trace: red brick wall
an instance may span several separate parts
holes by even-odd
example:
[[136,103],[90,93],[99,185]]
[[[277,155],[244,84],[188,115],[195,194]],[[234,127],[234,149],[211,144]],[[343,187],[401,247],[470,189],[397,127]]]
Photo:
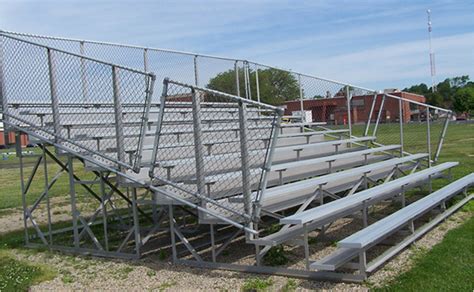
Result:
[[[28,137],[26,134],[22,134],[20,138],[22,147],[23,146],[25,146],[29,143],[28,141]],[[15,142],[15,133],[11,132],[9,134],[8,132],[8,137],[10,144],[14,144]],[[0,145],[5,145],[5,135],[4,131],[0,131]]]
[[[348,122],[347,111],[347,102],[345,97],[334,97],[336,98],[323,99],[304,100],[303,105],[304,110],[312,110],[313,121],[318,122],[325,122],[337,124],[344,124]],[[366,95],[364,96],[353,96],[352,101],[352,106],[351,117],[353,123],[366,123],[373,100],[373,95]],[[382,121],[398,121],[399,117],[399,103],[397,99],[387,97],[382,113]],[[422,96],[404,92],[396,92],[390,94],[423,103],[427,100]],[[300,110],[300,101],[296,100],[287,102],[285,114],[289,115],[291,112]],[[379,94],[377,97],[373,114],[371,118],[373,122],[377,117],[380,107],[383,94]],[[411,113],[408,102],[403,102],[403,118],[404,122],[410,121]]]

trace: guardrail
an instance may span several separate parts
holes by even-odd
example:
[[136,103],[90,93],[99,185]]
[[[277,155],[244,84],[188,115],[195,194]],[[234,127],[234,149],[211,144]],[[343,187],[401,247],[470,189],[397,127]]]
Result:
[[[257,218],[260,211],[260,203],[266,188],[266,177],[271,165],[271,159],[278,135],[278,130],[283,110],[276,107],[236,96],[171,80],[165,79],[160,103],[161,113],[156,129],[151,166],[149,174],[152,179],[163,183],[174,192],[197,202],[206,208],[217,209],[223,214],[227,213],[232,217],[251,225],[253,218]],[[216,143],[226,143],[219,154],[211,153],[209,141]],[[175,143],[175,139],[186,140],[186,147],[159,147],[164,144]],[[225,199],[242,195],[243,209]],[[186,183],[182,183],[184,173],[192,174]],[[182,121],[166,124],[162,121],[175,120],[180,117]],[[171,137],[169,133],[181,133],[181,138]],[[179,180],[175,180],[172,172],[178,172]],[[206,126],[203,122],[204,119],[213,123]],[[187,110],[180,115],[175,109]],[[179,157],[179,159],[168,159],[168,157]],[[257,196],[251,195],[257,189]],[[213,130],[202,131],[208,127]],[[192,124],[185,123],[192,119]],[[228,172],[231,168],[235,172]],[[220,191],[213,192],[214,188]],[[187,137],[182,133],[188,133]]]
[[[3,117],[6,125],[13,124],[33,129],[46,139],[62,144],[76,152],[87,152],[110,163],[116,168],[137,169],[140,164],[144,133],[152,98],[155,76],[151,73],[118,65],[37,43],[0,32],[0,78],[0,83]],[[83,125],[93,123],[99,125],[92,130],[86,129],[78,130],[77,135],[96,137],[113,135],[114,139],[108,139],[102,150],[94,148],[95,143],[88,141],[80,141],[70,134],[70,127],[81,129]],[[128,104],[135,104],[137,111],[133,119],[137,122],[132,130],[123,125],[123,109],[128,107]],[[111,110],[107,113],[97,115],[95,107],[99,104],[110,104]],[[133,148],[134,155],[132,159],[124,153],[126,148]],[[133,138],[124,138],[130,130],[140,134]],[[37,115],[31,114],[37,111],[42,113]]]
[[[428,119],[422,117],[418,120],[413,115],[413,120],[407,116],[402,119],[403,127],[399,127],[400,132],[389,139],[377,129],[386,127],[385,124],[390,124],[390,129],[395,129],[393,125],[400,121],[392,118],[399,115],[399,110],[392,107],[392,111],[388,110],[388,102],[381,111],[390,114],[390,119],[383,115],[378,117],[381,95],[377,90],[366,88],[343,82],[314,76],[246,60],[221,57],[187,52],[111,43],[44,36],[12,32],[3,32],[81,54],[145,70],[152,70],[160,81],[167,77],[184,83],[216,90],[264,103],[279,104],[289,100],[298,100],[300,105],[292,110],[302,112],[313,99],[345,97],[343,104],[337,104],[338,109],[313,109],[313,120],[327,122],[332,126],[343,126],[350,130],[350,134],[367,135],[366,128],[377,134],[380,143],[397,138],[397,143],[402,143],[404,151],[408,152],[422,149],[416,145],[420,144],[419,136],[411,133],[424,129],[424,151],[429,152],[432,161],[436,161],[439,157],[451,113],[451,111],[391,94],[385,94],[385,100],[402,103],[401,109],[418,106],[422,111],[429,112]],[[362,106],[356,103],[360,96],[371,96],[378,95],[371,114],[368,110],[372,102],[368,101],[365,112],[361,113],[358,109]],[[156,82],[154,91],[159,92],[163,90],[161,82]],[[334,117],[335,115],[343,116],[339,122]],[[366,127],[360,132],[359,129],[364,122]],[[373,124],[379,125],[373,131]],[[411,124],[410,130],[407,124]]]

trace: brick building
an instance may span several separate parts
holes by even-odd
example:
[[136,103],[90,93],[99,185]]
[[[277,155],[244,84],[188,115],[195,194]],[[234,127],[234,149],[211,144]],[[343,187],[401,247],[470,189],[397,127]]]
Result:
[[[6,136],[4,130],[4,126],[2,120],[2,115],[0,112],[0,150],[1,148],[5,148],[8,146],[5,140]],[[26,146],[29,142],[28,141],[28,137],[26,134],[22,134],[20,140],[21,140],[21,144],[22,146]],[[14,144],[15,142],[15,134],[14,132],[10,132],[9,134],[8,132],[8,139],[10,144]]]
[[[329,124],[344,124],[348,122],[347,113],[347,102],[345,96],[336,96],[332,98],[308,99],[303,101],[303,106],[304,110],[312,112],[312,116],[313,122],[326,122]],[[368,117],[373,100],[374,95],[365,95],[363,96],[353,96],[351,103],[351,117],[354,124],[366,122]],[[381,117],[382,122],[390,122],[399,120],[399,101],[393,98],[386,98]],[[403,121],[406,122],[420,118],[420,111],[416,105],[403,102]],[[389,94],[418,102],[425,103],[426,101],[425,96],[404,92],[396,91]],[[300,111],[300,100],[296,100],[286,102],[285,114],[289,115],[293,112]],[[378,94],[373,114],[370,120],[375,121],[379,112],[383,94]]]

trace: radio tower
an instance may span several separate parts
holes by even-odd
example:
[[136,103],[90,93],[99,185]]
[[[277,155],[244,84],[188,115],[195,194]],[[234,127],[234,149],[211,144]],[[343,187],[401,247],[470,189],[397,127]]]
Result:
[[432,88],[432,92],[436,92],[435,75],[436,75],[435,60],[435,56],[432,47],[432,28],[431,15],[431,11],[429,8],[427,11],[428,22],[429,42],[430,68],[431,74]]

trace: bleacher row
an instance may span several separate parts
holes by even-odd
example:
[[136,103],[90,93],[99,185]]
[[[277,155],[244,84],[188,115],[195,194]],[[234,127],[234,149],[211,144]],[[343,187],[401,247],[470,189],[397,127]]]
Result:
[[[422,199],[367,227],[367,208],[380,202],[404,196],[404,192],[426,184],[456,166],[457,162],[449,162],[426,168],[428,155],[424,153],[400,156],[400,145],[374,146],[375,137],[349,137],[346,129],[316,129],[321,123],[290,123],[282,124],[267,179],[267,188],[260,203],[261,218],[277,218],[282,226],[280,230],[267,236],[254,239],[249,243],[265,247],[258,256],[262,256],[273,246],[290,242],[314,230],[324,231],[325,226],[337,220],[359,212],[363,213],[364,228],[338,243],[338,249],[332,254],[308,265],[311,269],[336,271],[368,249],[416,218],[473,184],[474,176],[469,176],[433,193]],[[170,187],[154,177],[165,178],[197,192],[191,108],[180,103],[174,107],[168,105],[160,133],[160,145],[154,145],[160,113],[157,106],[150,111],[144,138],[139,173],[127,172],[133,179],[120,182],[125,186],[139,187],[148,182],[166,190]],[[241,180],[239,125],[235,107],[209,103],[204,105],[201,113],[203,145],[207,148],[204,155],[206,196],[235,210],[244,211]],[[61,116],[68,118],[60,124],[70,140],[76,141],[87,148],[112,156],[116,155],[114,128],[114,113],[109,108],[93,107],[61,108]],[[130,106],[123,109],[123,119],[126,151],[131,156],[136,155],[136,146],[140,133],[142,108]],[[20,108],[11,109],[13,114],[44,127],[53,129],[52,112]],[[266,131],[272,127],[273,118],[265,115],[265,111],[255,108],[248,111],[249,131]],[[268,136],[254,135],[249,154],[250,158],[264,155],[269,142]],[[250,165],[250,175],[252,198],[257,196],[262,165],[256,163]],[[155,193],[153,203],[159,205],[180,205],[180,201]],[[205,207],[233,220],[242,220],[237,216],[226,212],[214,203],[204,203]],[[204,213],[200,213],[199,222],[205,224],[224,224],[221,220]],[[199,199],[173,190],[174,195],[197,204]],[[156,146],[159,154],[154,164],[152,154]],[[236,158],[234,163],[219,163],[228,158]],[[92,162],[85,166],[91,170],[98,170]],[[150,167],[154,167],[153,178],[149,174]]]

